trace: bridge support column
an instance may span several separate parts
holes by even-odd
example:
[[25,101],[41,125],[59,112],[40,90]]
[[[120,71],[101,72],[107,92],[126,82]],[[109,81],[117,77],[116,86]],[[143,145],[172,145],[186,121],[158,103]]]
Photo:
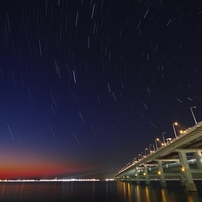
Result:
[[162,187],[167,187],[167,184],[165,180],[164,172],[162,164],[162,161],[159,160],[158,163],[159,173],[158,173],[160,176],[160,183]]
[[144,168],[145,177],[146,185],[150,185],[151,183],[150,177],[148,173],[148,167],[146,165]]
[[139,175],[137,170],[135,170],[135,176],[136,180],[135,181],[138,186],[140,184]]
[[184,187],[186,186],[184,176],[183,174],[180,174],[180,184],[183,188]]
[[202,150],[196,150],[198,151],[194,153],[194,155],[196,159],[197,165],[199,169],[202,169]]
[[179,154],[180,159],[183,167],[184,171],[183,171],[186,182],[185,185],[186,183],[186,189],[189,191],[197,191],[196,185],[193,180],[192,173],[191,173],[189,165],[187,159],[186,152],[184,151],[180,151]]

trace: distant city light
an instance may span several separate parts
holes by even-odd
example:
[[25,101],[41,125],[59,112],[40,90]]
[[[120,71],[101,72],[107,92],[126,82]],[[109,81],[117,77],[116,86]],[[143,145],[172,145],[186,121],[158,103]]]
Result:
[[[54,178],[56,179],[38,179],[40,180],[32,179],[22,179],[10,180],[4,179],[6,180],[0,180],[0,182],[64,182],[79,181],[100,181],[100,179],[73,179],[75,178],[69,179],[60,179]],[[104,180],[109,181],[114,180],[112,179],[106,179]]]

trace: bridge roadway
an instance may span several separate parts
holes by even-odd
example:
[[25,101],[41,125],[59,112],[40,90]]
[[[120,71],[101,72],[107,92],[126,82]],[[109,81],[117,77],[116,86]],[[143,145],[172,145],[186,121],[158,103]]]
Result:
[[143,178],[146,182],[146,185],[150,185],[151,179],[159,179],[162,187],[167,187],[166,179],[175,178],[180,179],[181,185],[186,187],[188,191],[197,191],[197,188],[194,182],[194,179],[202,178],[202,121],[194,126],[188,129],[182,134],[175,138],[169,143],[161,147],[157,150],[149,153],[151,154],[145,156],[137,161],[134,161],[120,170],[115,176],[115,180],[126,181],[136,181],[139,185],[139,180]]

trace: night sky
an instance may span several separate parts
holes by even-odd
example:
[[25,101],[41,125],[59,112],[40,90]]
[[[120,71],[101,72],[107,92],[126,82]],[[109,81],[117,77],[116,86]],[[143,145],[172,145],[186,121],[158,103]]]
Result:
[[184,0],[119,0],[115,1],[109,0],[7,0],[1,1],[0,12],[0,26],[1,30],[0,47],[0,179],[62,177],[76,177],[83,178],[104,176],[111,177],[140,153],[144,153],[146,148],[158,138],[162,139],[162,133],[166,131],[165,138],[174,137],[172,124],[177,121],[176,131],[195,125],[190,107],[196,106],[193,110],[195,117],[198,122],[202,120],[202,5],[201,0],[196,1]]

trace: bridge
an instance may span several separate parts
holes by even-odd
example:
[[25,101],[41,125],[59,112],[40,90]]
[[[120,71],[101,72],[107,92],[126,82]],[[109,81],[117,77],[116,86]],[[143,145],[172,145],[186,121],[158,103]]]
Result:
[[186,186],[187,191],[198,191],[194,180],[202,178],[202,121],[190,128],[189,128],[180,135],[168,142],[164,144],[160,147],[154,151],[150,151],[149,155],[146,155],[139,159],[137,159],[128,164],[119,171],[115,176],[115,180],[120,181],[135,181],[138,185],[140,182],[140,180],[145,180],[146,185],[150,185],[152,179],[159,179],[160,183],[163,188],[167,186],[166,180],[171,179],[179,179],[181,186]]

